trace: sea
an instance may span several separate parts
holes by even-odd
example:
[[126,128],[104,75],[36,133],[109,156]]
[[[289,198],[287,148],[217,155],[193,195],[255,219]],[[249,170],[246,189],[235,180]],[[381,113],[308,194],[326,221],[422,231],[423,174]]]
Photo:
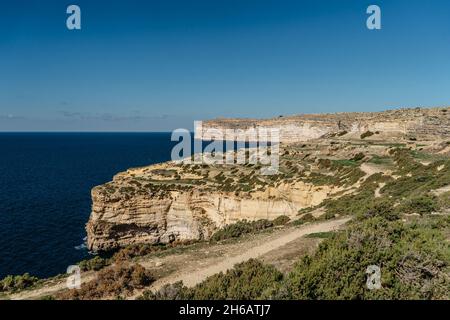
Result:
[[110,181],[115,174],[129,168],[147,165],[170,160],[171,151],[176,142],[171,142],[171,133],[0,133],[0,279],[8,275],[17,275],[27,273],[42,278],[66,272],[67,267],[91,256],[85,245],[86,234],[85,225],[88,220],[91,209],[90,191],[95,186]]

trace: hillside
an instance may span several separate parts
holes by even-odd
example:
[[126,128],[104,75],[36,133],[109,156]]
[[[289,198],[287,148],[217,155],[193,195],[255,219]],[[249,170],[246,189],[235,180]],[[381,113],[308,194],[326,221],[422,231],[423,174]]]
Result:
[[[448,299],[450,291],[450,139],[444,125],[423,135],[409,133],[398,136],[389,131],[329,132],[316,139],[292,143],[281,142],[278,173],[274,175],[260,175],[261,164],[229,165],[184,164],[180,162],[168,162],[150,166],[130,169],[115,176],[113,180],[92,190],[92,213],[87,226],[89,249],[114,252],[111,258],[97,257],[81,263],[84,281],[81,290],[64,289],[65,276],[50,279],[10,278],[2,281],[4,297],[16,299],[54,298],[65,299],[355,299]],[[372,290],[367,287],[367,269],[371,265],[381,269],[380,289]],[[448,121],[447,109],[433,109],[420,112],[443,116],[439,121]],[[359,118],[372,118],[374,114],[350,114]],[[245,152],[248,160],[256,150],[250,149]],[[419,109],[413,109],[404,114],[416,114]],[[334,117],[326,114],[320,121]],[[341,121],[349,114],[339,114]],[[398,114],[394,111],[380,114]]]
[[[377,128],[385,131],[345,131],[329,132],[317,139],[294,139],[309,141],[292,143],[282,142],[280,147],[279,168],[277,175],[260,175],[261,164],[252,164],[247,160],[245,165],[229,165],[185,164],[178,162],[170,162],[134,169],[117,174],[111,182],[92,189],[92,213],[87,226],[88,246],[91,250],[108,250],[136,243],[166,243],[208,239],[218,229],[228,224],[243,220],[274,219],[283,214],[293,219],[301,210],[321,205],[326,200],[357,192],[364,180],[373,173],[395,171],[395,163],[392,152],[399,147],[433,158],[444,157],[450,153],[449,136],[450,113],[448,109],[412,109],[391,111],[379,113],[356,113],[301,117],[302,121],[321,121],[320,128],[324,128],[322,122],[340,122],[342,129],[351,124],[344,119],[364,119],[396,123],[401,119],[421,123],[422,132],[426,132],[426,138],[417,131],[414,136],[410,133],[401,137],[393,134],[391,129],[400,127],[396,124]],[[294,117],[278,120],[256,121],[253,125],[282,125],[300,118]],[[256,156],[257,149],[248,149],[245,156],[249,159]],[[378,158],[387,164],[383,168],[376,164]],[[228,125],[228,121],[224,120],[216,124]],[[374,129],[366,122],[364,129]],[[245,120],[235,120],[241,123]]]

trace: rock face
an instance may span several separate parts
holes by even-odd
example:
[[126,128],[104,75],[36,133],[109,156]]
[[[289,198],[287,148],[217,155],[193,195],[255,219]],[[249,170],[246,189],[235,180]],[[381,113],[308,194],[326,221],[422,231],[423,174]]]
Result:
[[238,197],[234,193],[220,192],[205,192],[201,188],[184,191],[172,191],[156,194],[149,192],[130,195],[120,190],[120,185],[126,181],[127,174],[120,174],[112,183],[117,185],[118,192],[107,193],[104,186],[95,187],[92,191],[92,197],[93,203],[91,216],[87,225],[88,241],[88,249],[96,251],[108,250],[136,243],[168,243],[173,241],[196,240],[207,239],[219,228],[227,224],[245,219],[251,221],[262,219],[272,220],[282,215],[293,216],[297,215],[299,209],[317,205],[330,195],[338,191],[338,188],[324,186],[318,187],[301,182],[276,188],[269,188],[264,192],[255,193],[251,196],[245,197]]
[[[341,132],[346,132],[350,134],[360,135],[368,131],[384,133],[383,138],[387,136],[393,137],[412,136],[421,140],[433,140],[436,136],[443,137],[450,137],[450,107],[427,109],[420,108],[410,109],[402,109],[371,113],[348,113],[326,114],[309,114],[264,120],[248,119],[217,119],[203,122],[202,127],[197,127],[195,132],[196,138],[206,140],[214,140],[214,130],[238,129],[245,130],[261,127],[279,129],[281,142],[289,143],[301,141],[307,141],[320,138],[330,134],[335,134]],[[239,140],[235,135],[232,140]]]

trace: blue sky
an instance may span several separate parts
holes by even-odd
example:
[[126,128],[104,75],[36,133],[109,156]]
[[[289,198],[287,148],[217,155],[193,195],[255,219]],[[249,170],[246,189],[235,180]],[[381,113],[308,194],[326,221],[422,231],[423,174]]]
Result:
[[[97,1],[93,0],[53,1],[16,0],[0,3],[0,131],[167,131],[180,127],[192,127],[192,121],[217,117],[270,117],[290,114],[347,111],[372,111],[409,106],[437,106],[450,105],[450,2],[445,0],[421,1],[391,0],[387,1],[335,0],[288,1],[278,0],[219,0]],[[69,31],[66,27],[66,7],[71,4],[80,5],[82,14],[82,31]],[[380,5],[382,12],[382,30],[372,32],[366,28],[366,8],[372,4]]]

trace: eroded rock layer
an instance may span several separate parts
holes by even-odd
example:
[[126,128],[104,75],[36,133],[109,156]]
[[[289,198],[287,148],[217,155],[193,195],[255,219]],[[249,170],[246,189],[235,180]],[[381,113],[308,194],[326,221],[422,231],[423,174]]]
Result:
[[[294,116],[290,116],[264,120],[248,119],[218,119],[203,122],[201,127],[196,127],[195,135],[199,139],[210,140],[214,139],[214,130],[238,129],[245,130],[261,127],[279,129],[281,142],[290,142],[306,141],[344,132],[349,134],[360,135],[368,131],[383,133],[377,137],[384,138],[388,137],[395,138],[405,136],[410,136],[422,140],[433,139],[437,136],[442,137],[450,137],[450,107],[445,108],[434,108],[430,109],[420,108],[391,110],[382,112],[364,113],[309,114]],[[238,140],[237,135],[230,139]]]
[[288,185],[281,185],[276,188],[271,187],[262,192],[256,192],[244,197],[231,192],[204,190],[200,188],[189,188],[177,190],[170,190],[174,186],[167,186],[167,190],[153,190],[147,187],[129,189],[130,182],[135,181],[137,172],[132,170],[117,176],[114,181],[106,185],[97,187],[92,190],[92,197],[93,203],[91,216],[87,225],[88,239],[88,246],[90,250],[109,250],[115,248],[137,243],[168,243],[174,241],[196,240],[207,239],[219,228],[227,224],[242,220],[252,221],[262,219],[272,220],[282,215],[294,217],[300,209],[318,205],[331,194],[338,192],[341,188],[326,186],[316,186],[302,182],[295,183]]

